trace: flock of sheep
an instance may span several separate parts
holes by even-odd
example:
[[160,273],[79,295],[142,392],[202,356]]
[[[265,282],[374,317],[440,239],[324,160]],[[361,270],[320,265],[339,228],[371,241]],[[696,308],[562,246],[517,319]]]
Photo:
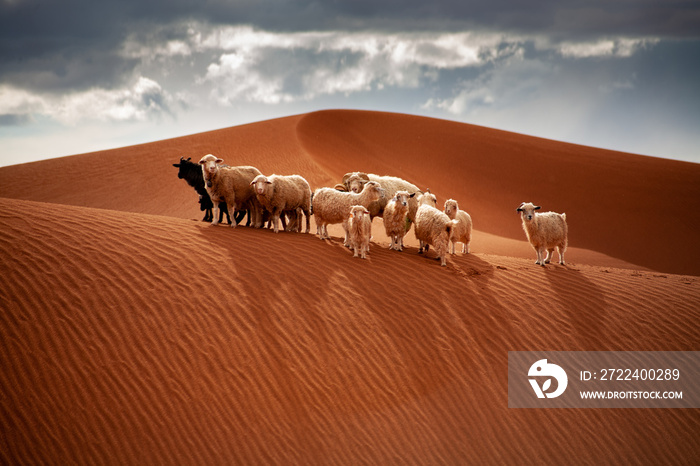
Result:
[[[437,208],[437,197],[428,190],[424,192],[414,185],[400,178],[356,172],[346,174],[341,182],[334,187],[320,188],[312,192],[309,183],[299,175],[282,176],[276,175],[265,176],[256,168],[249,166],[226,166],[220,158],[210,154],[202,157],[197,164],[183,158],[174,166],[179,168],[178,178],[184,179],[199,193],[200,205],[205,214],[204,220],[217,224],[221,222],[225,213],[232,228],[248,213],[248,225],[258,228],[271,225],[275,233],[279,232],[281,222],[283,230],[300,232],[305,217],[305,233],[310,233],[310,215],[314,215],[319,239],[329,239],[327,224],[342,224],[345,234],[344,245],[352,249],[355,257],[365,258],[369,250],[372,219],[377,216],[382,217],[387,236],[391,239],[390,249],[403,251],[403,239],[413,223],[421,254],[432,245],[442,266],[446,266],[447,253],[455,254],[455,244],[463,243],[462,252],[468,254],[471,239],[472,221],[468,213],[460,209],[457,201],[448,198],[442,211]],[[518,207],[526,236],[537,253],[536,263],[543,266],[551,260],[554,249],[558,249],[559,263],[563,265],[568,233],[565,214],[535,212],[541,208],[530,203],[523,203]]]

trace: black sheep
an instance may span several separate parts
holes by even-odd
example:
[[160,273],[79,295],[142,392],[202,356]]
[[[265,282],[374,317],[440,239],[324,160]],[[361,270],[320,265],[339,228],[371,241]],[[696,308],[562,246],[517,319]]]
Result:
[[[201,167],[199,164],[191,162],[191,158],[185,159],[181,156],[179,164],[173,164],[173,166],[178,168],[178,178],[183,179],[196,190],[199,195],[200,210],[205,211],[205,215],[202,221],[211,222],[213,219],[213,204],[206,190]],[[219,222],[223,222],[223,215],[226,215],[228,223],[231,224],[231,220],[229,216],[226,204],[222,202],[219,206],[220,208],[220,217]],[[237,224],[242,218],[242,214],[240,219],[237,220]]]

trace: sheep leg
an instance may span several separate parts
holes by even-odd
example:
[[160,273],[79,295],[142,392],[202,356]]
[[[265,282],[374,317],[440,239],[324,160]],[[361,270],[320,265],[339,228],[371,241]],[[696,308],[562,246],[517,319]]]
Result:
[[466,242],[468,243],[463,243],[463,253],[465,254],[469,254],[470,251],[469,250],[470,248],[469,247],[470,243]]
[[349,238],[349,225],[347,220],[343,220],[342,225],[345,232],[345,235],[344,246],[348,247],[352,247],[351,246]]
[[219,201],[216,201],[212,200],[213,204],[212,213],[212,225],[217,225],[219,222]]
[[275,233],[279,233],[279,228],[280,214],[284,215],[283,214],[282,211],[277,209],[274,209],[271,215],[271,219],[273,224],[273,229]]
[[545,266],[544,257],[544,248],[538,248],[536,249],[537,253],[537,259],[535,263],[537,265]]
[[[224,211],[221,209],[223,213],[225,213],[227,218],[227,222],[230,226],[232,222],[230,215],[228,211],[228,209]],[[221,215],[219,220],[220,222],[223,221],[223,215]]]
[[559,259],[560,259],[559,263],[562,265],[566,265],[564,260],[564,256],[565,248],[563,248],[560,246],[558,247]]
[[544,262],[546,263],[544,264],[549,264],[551,261],[551,257],[552,259],[554,249],[552,248],[551,248],[547,250],[547,254]]
[[[236,208],[235,203],[227,203],[228,208],[228,212],[229,218],[234,218],[235,220]],[[235,228],[237,225],[235,221],[230,223],[230,228]]]
[[[307,234],[310,232],[310,221],[311,213],[309,209],[304,209],[303,212],[306,219],[306,228],[304,233]],[[300,225],[299,231],[301,231],[301,227]]]

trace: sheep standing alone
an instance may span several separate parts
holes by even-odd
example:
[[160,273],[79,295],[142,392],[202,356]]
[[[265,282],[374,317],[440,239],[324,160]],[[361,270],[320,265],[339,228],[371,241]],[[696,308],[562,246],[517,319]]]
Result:
[[[262,227],[262,218],[260,205],[255,196],[250,183],[256,176],[261,174],[257,168],[249,166],[227,167],[222,167],[223,160],[213,155],[209,154],[202,157],[199,162],[201,166],[206,189],[214,205],[213,212],[214,217],[212,225],[218,224],[219,205],[222,201],[227,203],[229,215],[234,218],[236,211],[249,209],[252,220],[252,225],[257,228]],[[235,221],[230,227],[235,228]]]
[[[191,158],[185,159],[181,156],[179,164],[173,164],[174,167],[178,168],[178,178],[183,179],[199,194],[199,198],[200,210],[205,211],[205,215],[202,221],[211,222],[213,218],[213,204],[206,190],[203,176],[201,168],[199,164],[191,162]],[[220,207],[219,223],[223,220],[223,215],[225,212],[229,224],[231,224],[231,220],[228,213],[227,206],[225,204]]]
[[371,238],[371,228],[372,222],[369,211],[363,205],[356,205],[351,208],[348,224],[350,246],[354,252],[353,257],[359,257],[366,259],[366,254],[369,250],[369,246]]
[[409,194],[409,191],[397,191],[393,198],[389,201],[384,209],[383,216],[383,220],[386,233],[391,239],[391,244],[389,248],[399,251],[403,251],[403,239],[406,233],[406,220],[409,208],[409,201],[415,196],[415,192]]
[[[273,174],[268,177],[261,175],[256,176],[251,182],[257,199],[263,208],[267,209],[271,214],[275,233],[279,232],[279,224],[280,216],[286,211],[293,212],[296,221],[297,209],[301,209],[306,217],[306,234],[310,229],[311,190],[308,182],[302,177],[298,175],[282,176]],[[299,230],[298,222],[289,222],[296,224]]]
[[427,253],[429,245],[433,245],[436,253],[441,262],[441,266],[446,266],[446,262],[450,236],[453,229],[458,222],[457,220],[452,220],[444,213],[434,207],[436,200],[434,195],[427,193],[419,197],[419,205],[416,213],[415,222],[415,234],[420,243],[419,253],[422,253],[424,246]]
[[[560,214],[553,212],[540,213],[535,211],[542,208],[531,203],[522,203],[516,210],[521,213],[523,228],[530,243],[537,253],[537,259],[535,263],[543,266],[551,260],[555,248],[557,248],[559,255],[559,263],[565,266],[564,256],[568,243],[568,229],[565,213]],[[547,252],[546,259],[544,256],[545,249]]]
[[[420,192],[417,186],[400,178],[391,176],[383,176],[361,172],[352,172],[344,175],[342,182],[338,187],[343,187],[348,191],[359,193],[363,188],[364,184],[371,180],[380,183],[385,192],[385,196],[369,206],[370,213],[372,218],[378,216],[382,217],[384,210],[390,199],[394,196],[397,191],[407,191],[410,193],[415,193]],[[412,198],[409,202],[409,207],[407,216],[409,220],[406,224],[406,232],[410,227],[410,223],[414,221],[416,212],[418,205],[416,198]]]
[[458,222],[453,229],[450,239],[451,244],[450,249],[451,254],[455,255],[455,244],[458,242],[463,242],[463,247],[462,251],[465,255],[469,253],[469,247],[471,239],[472,225],[472,221],[470,216],[466,211],[460,210],[457,201],[453,199],[449,199],[445,202],[444,209],[444,213],[452,220],[458,220]]
[[330,239],[327,230],[327,224],[333,224],[342,223],[345,231],[345,245],[349,247],[348,228],[348,215],[352,206],[357,205],[361,205],[367,208],[373,202],[381,198],[383,194],[383,190],[379,183],[375,182],[368,182],[359,194],[351,192],[342,192],[332,188],[321,188],[316,190],[313,195],[313,212],[317,226],[317,232],[320,239]]

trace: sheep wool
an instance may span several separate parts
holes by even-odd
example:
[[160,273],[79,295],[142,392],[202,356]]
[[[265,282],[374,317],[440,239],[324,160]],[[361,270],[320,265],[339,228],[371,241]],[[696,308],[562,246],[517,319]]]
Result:
[[[568,245],[568,227],[565,213],[546,212],[544,213],[535,212],[542,207],[533,204],[523,202],[516,210],[520,213],[524,230],[528,240],[537,253],[537,259],[535,264],[544,266],[551,261],[555,247],[559,254],[559,263],[565,266],[564,254]],[[545,250],[548,254],[544,257]]]
[[[255,177],[261,174],[257,168],[249,166],[227,167],[222,166],[223,160],[213,155],[209,154],[201,158],[199,162],[201,166],[207,192],[211,198],[214,208],[212,225],[218,224],[219,204],[226,201],[230,217],[235,218],[236,211],[249,210],[253,221],[253,226],[259,229],[262,225],[261,207],[250,184]],[[233,222],[230,227],[235,228],[237,223]]]
[[455,246],[457,242],[463,243],[462,253],[468,254],[470,245],[472,229],[472,220],[470,215],[465,211],[459,209],[458,201],[449,198],[445,203],[444,208],[444,213],[452,220],[457,220],[458,222],[453,229],[450,238],[450,252],[453,256],[455,253]]
[[449,239],[453,228],[459,222],[456,220],[450,220],[448,216],[431,205],[427,200],[425,204],[420,204],[416,213],[415,228],[415,234],[421,245],[418,253],[422,253],[424,246],[427,253],[429,244],[433,246],[442,266],[446,266]]
[[351,209],[348,221],[348,226],[350,245],[354,252],[353,257],[360,257],[365,260],[369,248],[371,237],[371,222],[370,213],[368,209],[361,205],[354,205]]
[[383,216],[383,220],[386,233],[392,241],[389,248],[399,251],[403,251],[403,239],[407,231],[406,223],[409,207],[409,202],[415,197],[415,193],[410,193],[407,191],[397,191],[393,198],[387,204],[384,210]]
[[297,214],[297,210],[301,209],[306,218],[306,229],[305,233],[309,233],[310,227],[311,203],[311,190],[308,182],[302,177],[298,175],[282,176],[273,174],[269,176],[259,175],[254,178],[251,183],[258,201],[262,207],[271,213],[274,231],[276,234],[279,230],[279,224],[280,216],[287,212],[291,215],[290,229],[299,228]]
[[373,202],[379,199],[383,194],[383,190],[379,183],[375,182],[368,182],[359,194],[351,192],[342,192],[332,188],[322,188],[318,189],[314,192],[312,200],[313,204],[313,212],[317,227],[317,232],[320,239],[330,239],[327,230],[327,224],[333,224],[342,223],[345,231],[345,246],[349,246],[348,217],[351,207],[355,205],[360,205],[366,208]]
[[[383,176],[361,172],[352,172],[344,175],[342,182],[338,187],[342,187],[348,191],[359,193],[368,181],[375,181],[379,183],[385,191],[385,195],[374,203],[369,206],[372,218],[378,216],[383,217],[384,211],[388,203],[399,190],[407,191],[410,193],[419,193],[420,191],[417,186],[400,178],[391,176]],[[406,232],[410,227],[410,222],[414,221],[416,212],[418,205],[415,197],[409,201],[408,217],[410,221],[407,225]]]

